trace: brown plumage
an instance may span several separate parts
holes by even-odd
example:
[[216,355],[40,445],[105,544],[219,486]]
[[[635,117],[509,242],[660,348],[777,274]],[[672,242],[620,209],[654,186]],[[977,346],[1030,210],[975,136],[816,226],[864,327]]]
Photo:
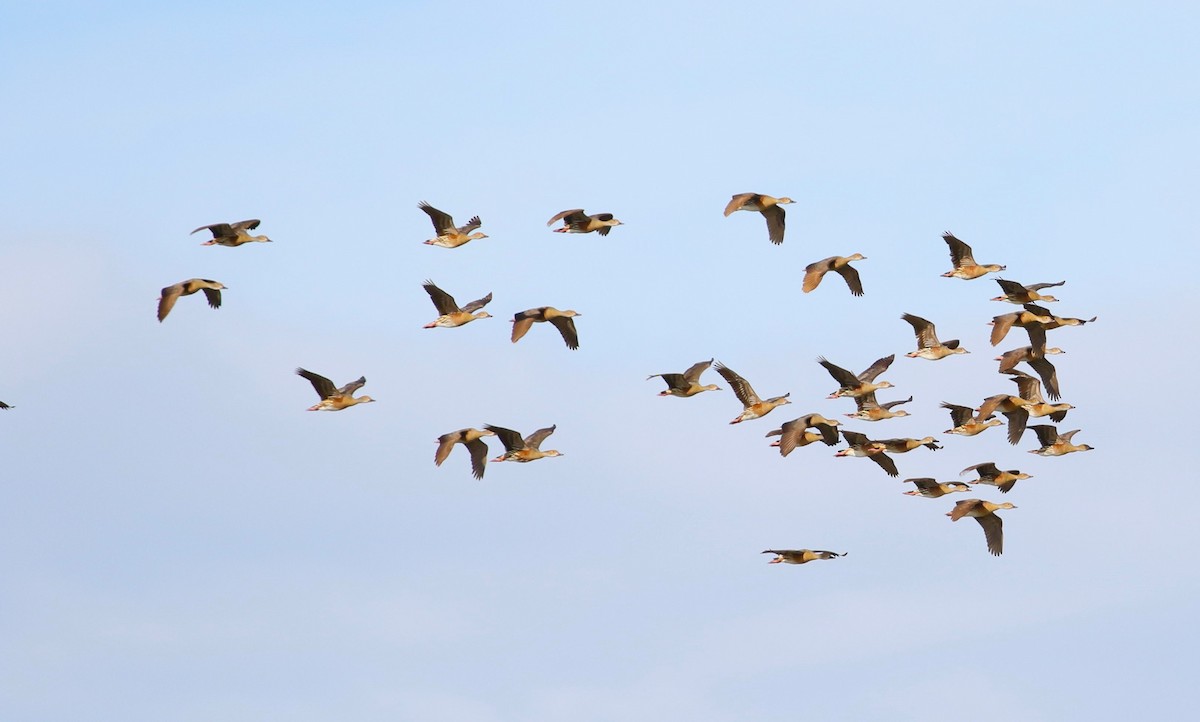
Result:
[[913,328],[917,343],[917,351],[906,354],[907,357],[934,360],[939,360],[950,355],[969,353],[966,349],[961,348],[957,339],[942,343],[937,338],[935,325],[926,319],[905,312],[901,318],[910,324]]
[[429,216],[436,234],[435,238],[424,241],[423,244],[449,248],[455,248],[474,240],[488,238],[486,234],[475,231],[482,225],[479,216],[473,216],[466,225],[456,228],[452,216],[432,206],[425,201],[421,201],[417,206]]
[[[786,457],[796,448],[820,441],[829,446],[836,445],[839,435],[837,427],[841,422],[828,419],[816,413],[803,416],[783,424],[781,428],[768,432],[765,437],[780,436],[779,440],[772,443],[771,447],[778,447],[782,456]],[[811,428],[817,431],[807,431]]]
[[837,452],[834,456],[843,457],[849,456],[869,458],[877,464],[890,476],[899,476],[895,463],[885,452],[884,447],[876,444],[860,433],[843,430],[842,435],[848,447]]
[[213,280],[195,278],[162,288],[158,304],[157,317],[161,323],[172,309],[180,296],[191,295],[202,290],[210,307],[214,309],[220,308],[222,300],[220,290],[227,288],[222,284]]
[[562,219],[564,225],[553,232],[562,233],[582,233],[597,232],[602,236],[607,236],[612,227],[624,224],[619,220],[615,219],[612,213],[602,213],[591,215],[586,214],[583,209],[572,209],[563,211],[553,216],[547,223],[547,227]]
[[568,349],[575,350],[579,348],[579,341],[573,318],[582,315],[573,310],[567,310],[561,311],[553,307],[546,306],[515,313],[514,318],[511,340],[514,344],[525,335],[535,322],[549,322],[559,331]]
[[1038,418],[1047,416],[1057,423],[1064,419],[1068,411],[1074,408],[1071,404],[1063,403],[1053,404],[1045,402],[1041,390],[1041,383],[1037,378],[1016,369],[1005,371],[1018,386],[1018,396],[1030,402],[1026,407],[1030,417]]
[[920,439],[908,438],[898,438],[878,440],[872,440],[873,444],[881,447],[886,451],[896,453],[906,453],[919,447],[924,447],[934,451],[938,450],[942,448],[937,440],[932,437],[928,436]]
[[481,430],[470,428],[460,430],[444,434],[437,439],[438,447],[435,453],[435,465],[440,466],[449,456],[455,444],[462,443],[469,451],[473,475],[477,479],[483,479],[487,457],[488,447],[481,437],[497,435],[490,429]]
[[1077,445],[1072,442],[1072,438],[1080,430],[1077,429],[1060,434],[1053,425],[1033,425],[1028,427],[1035,432],[1042,448],[1028,452],[1043,456],[1060,456],[1074,452],[1092,450],[1091,446],[1084,444]]
[[948,231],[941,235],[948,246],[954,269],[945,273],[941,277],[950,277],[968,280],[975,279],[988,273],[1005,270],[1006,266],[997,264],[986,264],[982,265],[975,262],[971,247]]
[[714,367],[721,376],[729,383],[737,398],[743,405],[744,411],[728,423],[733,424],[762,417],[769,413],[777,407],[791,402],[787,398],[791,393],[763,400],[759,397],[747,381],[737,373],[717,361]]
[[492,460],[493,462],[512,461],[524,463],[533,461],[543,458],[565,456],[560,452],[556,450],[541,451],[540,444],[556,430],[556,425],[540,429],[523,438],[518,431],[492,425],[485,425],[485,429],[494,433],[504,445],[506,450],[504,454]]
[[229,247],[236,247],[247,243],[258,242],[272,242],[266,235],[254,236],[249,235],[248,231],[255,229],[260,225],[260,219],[251,219],[232,223],[220,223],[202,226],[194,230],[189,234],[194,234],[202,230],[209,230],[214,237],[201,245],[219,245]]
[[1000,420],[978,415],[969,407],[943,402],[940,406],[950,411],[953,427],[943,433],[967,436],[974,436],[993,426],[998,426],[1004,424]]
[[875,393],[873,391],[854,398],[857,408],[856,412],[845,415],[849,417],[872,422],[891,418],[909,416],[908,412],[903,410],[891,411],[894,407],[911,402],[913,399],[912,395],[906,399],[880,404],[876,399]]
[[985,462],[964,468],[959,474],[962,475],[974,471],[979,475],[979,479],[967,483],[974,484],[983,484],[996,486],[1003,493],[1008,493],[1019,480],[1034,478],[1030,475],[1023,473],[1018,470],[1009,470],[1003,471],[998,468],[994,462]]
[[842,275],[853,296],[862,296],[864,292],[859,274],[849,263],[859,260],[863,260],[867,258],[858,252],[849,257],[834,256],[807,265],[801,291],[808,293],[817,288],[826,273],[832,271]]
[[985,399],[978,410],[978,419],[988,419],[996,412],[1002,413],[1008,421],[1007,437],[1010,444],[1017,445],[1025,429],[1029,416],[1027,408],[1031,402],[1023,398],[1006,394],[998,394]]
[[353,397],[353,393],[366,384],[365,376],[355,381],[349,383],[337,389],[330,379],[298,367],[295,372],[310,382],[321,400],[306,410],[311,411],[339,411],[361,403],[370,403],[376,401],[369,396]]
[[885,388],[889,388],[893,386],[890,382],[884,381],[877,383],[873,383],[875,379],[891,365],[895,358],[894,354],[877,360],[868,368],[857,375],[828,361],[823,357],[818,357],[818,362],[840,385],[839,389],[832,393],[826,398],[851,397],[856,397]]
[[1014,368],[1018,363],[1025,362],[1038,374],[1043,383],[1048,396],[1054,400],[1059,400],[1060,394],[1056,368],[1045,356],[1066,353],[1058,347],[1045,348],[1044,341],[1040,344],[1011,350],[994,359],[1000,361],[999,372],[1006,373]]
[[696,363],[682,373],[669,373],[657,374],[648,376],[647,380],[658,377],[663,379],[668,388],[657,395],[662,396],[674,396],[684,398],[693,396],[705,391],[714,390],[722,390],[716,384],[700,385],[699,380],[701,374],[711,366],[713,359],[709,360]]
[[974,517],[983,529],[989,552],[994,555],[999,556],[1003,551],[1003,521],[994,512],[1001,509],[1013,509],[1018,508],[1009,502],[998,504],[978,499],[969,499],[958,502],[952,510],[946,514],[953,522],[965,517]]
[[740,193],[732,196],[724,211],[726,217],[737,211],[749,211],[761,213],[766,220],[768,230],[769,240],[776,245],[781,244],[784,239],[786,220],[786,213],[779,205],[795,203],[792,199],[785,197],[777,198],[761,194],[751,193]]
[[1036,302],[1055,302],[1059,300],[1054,297],[1037,293],[1042,289],[1065,285],[1065,281],[1054,283],[1039,283],[1026,286],[1014,281],[997,278],[995,280],[1000,286],[1004,294],[990,300],[995,301],[1003,301],[1019,305]]
[[905,495],[920,496],[928,498],[937,498],[952,493],[969,491],[970,487],[966,484],[961,482],[954,482],[938,483],[934,478],[910,478],[903,481],[912,482],[917,489],[903,492]]
[[492,296],[490,292],[484,297],[466,304],[460,308],[452,296],[438,287],[431,280],[427,280],[423,285],[440,316],[432,322],[424,326],[424,328],[445,327],[455,327],[463,325],[477,319],[490,318],[490,314],[480,310],[492,300]]
[[766,554],[774,554],[777,556],[768,562],[772,564],[777,563],[802,564],[816,560],[826,560],[846,556],[848,553],[835,553],[830,551],[801,549],[802,550],[766,550],[761,553]]

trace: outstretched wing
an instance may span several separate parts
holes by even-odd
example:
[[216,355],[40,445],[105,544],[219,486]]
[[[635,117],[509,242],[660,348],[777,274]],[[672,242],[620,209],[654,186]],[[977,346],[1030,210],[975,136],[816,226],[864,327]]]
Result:
[[539,450],[542,442],[555,431],[557,425],[552,425],[551,427],[543,428],[532,433],[524,439],[525,446],[532,449]]
[[750,406],[761,402],[761,400],[747,381],[731,369],[718,362],[713,365],[716,371],[729,383],[739,401],[745,406]]
[[439,237],[456,231],[452,216],[433,207],[423,200],[418,205],[419,208],[429,215],[436,233]]
[[318,374],[306,370],[302,368],[297,368],[295,373],[301,376],[309,381],[322,400],[334,395],[338,391],[331,380]]
[[446,315],[456,313],[460,310],[452,296],[435,285],[431,280],[427,280],[423,285],[423,287],[429,295],[435,307],[440,315]]

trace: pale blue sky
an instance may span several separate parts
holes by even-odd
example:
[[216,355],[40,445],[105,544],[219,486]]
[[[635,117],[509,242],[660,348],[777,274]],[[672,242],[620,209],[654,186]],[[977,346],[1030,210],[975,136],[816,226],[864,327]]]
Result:
[[[1192,450],[1167,391],[1191,378],[1198,146],[1197,11],[1183,3],[778,3],[751,17],[738,7],[691,3],[362,3],[350,9],[314,3],[13,3],[0,10],[0,269],[0,398],[18,408],[0,415],[0,718],[7,720],[411,720],[423,722],[1178,719],[1189,714],[1198,584]],[[996,283],[945,279],[947,229],[1022,283],[1067,280],[1054,311],[1099,322],[1051,332],[1065,400],[1076,406],[1062,426],[1097,451],[1044,460],[992,432],[969,440],[950,436],[941,400],[970,405],[1014,386],[995,372],[994,355],[1025,342],[1019,329],[995,350],[986,341]],[[909,419],[847,426],[877,437],[938,435],[946,449],[896,457],[902,477],[955,478],[962,467],[989,460],[1036,475],[1005,497],[983,486],[974,497],[1010,501],[1004,557],[988,556],[978,524],[944,518],[954,499],[915,499],[872,464],[811,445],[782,460],[763,434],[803,412],[848,413],[816,356],[856,370],[896,352],[884,400],[914,396]],[[439,469],[431,461],[439,433],[488,423],[529,431],[558,423],[546,445],[567,455],[533,464],[492,464],[477,483],[461,448]],[[740,406],[728,390],[685,400],[656,397],[662,383],[644,378],[716,356],[768,396],[790,391],[793,403],[764,419],[729,427]],[[335,414],[304,414],[315,397],[296,365],[344,382],[365,374],[375,404]],[[420,285],[428,277],[464,302],[493,291],[492,318],[455,330],[420,328],[437,315]],[[544,304],[581,311],[577,353],[545,327],[510,345],[511,313]],[[731,193],[791,195],[787,241],[772,247],[760,217],[720,214]],[[490,238],[453,251],[422,246],[431,231],[421,199],[464,220],[478,213]],[[914,340],[900,313],[924,315],[974,353],[936,363],[904,358]],[[805,296],[798,289],[807,262],[858,251],[866,297],[851,298],[837,277]],[[220,311],[185,297],[161,326],[153,317],[159,288],[195,276],[229,285]],[[233,249],[202,247],[192,227],[256,216],[275,243]],[[625,221],[607,237],[552,234],[543,223],[559,210],[581,206]],[[797,567],[767,564],[766,547],[835,549],[849,557]]]

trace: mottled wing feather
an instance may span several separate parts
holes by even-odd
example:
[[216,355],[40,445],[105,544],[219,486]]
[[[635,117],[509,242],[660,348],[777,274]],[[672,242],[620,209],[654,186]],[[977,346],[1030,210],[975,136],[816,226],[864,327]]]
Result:
[[717,371],[730,385],[739,401],[745,406],[750,406],[761,402],[761,400],[747,381],[735,372],[727,367],[718,362],[713,366]]
[[295,373],[308,380],[322,400],[334,395],[337,391],[332,381],[325,377],[302,368],[297,368]]
[[440,315],[444,315],[456,313],[460,310],[452,296],[435,285],[431,280],[428,280],[422,285],[430,297],[436,309]]

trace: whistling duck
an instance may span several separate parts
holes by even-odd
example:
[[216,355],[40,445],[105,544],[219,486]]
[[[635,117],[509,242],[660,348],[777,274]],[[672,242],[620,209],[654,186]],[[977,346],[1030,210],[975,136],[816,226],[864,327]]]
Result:
[[993,327],[990,336],[991,345],[995,346],[1002,341],[1013,326],[1019,326],[1026,329],[1033,344],[1044,344],[1044,332],[1047,324],[1053,322],[1054,318],[1050,313],[1043,315],[1033,311],[1037,307],[1027,303],[1022,311],[995,316],[989,324]]
[[857,408],[856,412],[844,415],[851,418],[872,422],[892,418],[908,416],[908,412],[903,410],[895,411],[890,410],[897,406],[911,402],[913,399],[912,395],[906,399],[879,404],[876,399],[874,391],[854,398]]
[[904,480],[905,483],[913,482],[917,489],[903,492],[906,495],[930,498],[939,498],[950,493],[970,491],[970,487],[966,484],[961,482],[954,482],[938,483],[934,478],[913,478]]
[[977,416],[971,408],[964,406],[942,402],[941,407],[949,410],[952,418],[953,427],[943,433],[967,436],[974,436],[993,426],[998,426],[1004,423],[998,419],[986,419],[981,416]]
[[942,236],[949,247],[950,254],[954,269],[942,274],[942,277],[949,277],[970,280],[980,277],[990,272],[996,272],[1005,270],[1007,266],[996,264],[987,264],[981,265],[976,263],[973,257],[971,247],[947,231]]
[[779,205],[795,203],[792,199],[785,197],[777,198],[765,195],[753,193],[734,194],[723,212],[726,217],[737,211],[749,211],[760,212],[766,220],[770,241],[778,246],[783,242],[785,231],[785,221],[786,213]]
[[[765,437],[780,436],[779,440],[772,442],[770,446],[779,448],[781,455],[785,457],[796,448],[820,441],[829,446],[836,445],[839,435],[836,427],[840,425],[839,421],[827,419],[819,414],[806,415],[785,423],[780,428],[767,433]],[[817,429],[816,433],[808,430],[809,428]]]
[[978,418],[985,419],[992,417],[997,411],[1003,414],[1008,420],[1007,438],[1010,444],[1017,445],[1025,429],[1029,416],[1027,408],[1032,402],[1023,398],[1006,394],[998,394],[985,399],[978,409]]
[[808,293],[817,288],[826,273],[832,271],[842,275],[853,296],[860,296],[864,294],[859,273],[849,263],[860,260],[866,260],[866,257],[857,252],[849,257],[834,256],[807,265],[801,291]]
[[999,372],[1006,373],[1014,368],[1019,362],[1026,362],[1039,375],[1050,398],[1056,400],[1060,399],[1060,394],[1057,377],[1056,368],[1045,356],[1066,353],[1062,349],[1057,347],[1045,348],[1044,341],[1040,344],[1011,350],[994,359],[1000,361]]
[[587,215],[583,209],[572,209],[563,211],[553,216],[547,223],[547,227],[562,219],[564,225],[553,232],[561,233],[582,233],[597,232],[602,236],[607,236],[612,227],[624,224],[619,220],[615,219],[612,213],[603,213],[591,215]]
[[229,247],[234,247],[253,242],[273,242],[266,235],[252,236],[247,231],[255,229],[259,226],[261,220],[251,219],[232,223],[220,223],[202,226],[192,231],[189,235],[194,234],[202,230],[210,230],[214,238],[203,243],[204,246],[217,245]]
[[958,502],[952,510],[946,514],[954,522],[964,517],[974,517],[984,531],[988,549],[991,554],[998,556],[1002,554],[1003,548],[1003,523],[1001,518],[993,513],[998,510],[1018,508],[1008,501],[998,504],[978,499],[969,499]]
[[928,436],[921,439],[905,438],[899,438],[879,440],[874,440],[872,443],[883,448],[886,451],[896,453],[906,453],[917,448],[922,446],[934,451],[943,448],[934,437]]
[[790,393],[764,400],[760,399],[748,382],[735,372],[717,361],[714,367],[721,376],[729,383],[737,398],[744,405],[744,411],[728,423],[734,424],[764,416],[777,407],[791,402],[787,399]]
[[369,396],[354,397],[353,393],[367,383],[364,376],[337,389],[331,380],[318,374],[306,370],[298,367],[295,372],[310,382],[320,398],[320,402],[308,408],[307,411],[339,411],[358,404],[376,401]]
[[846,553],[835,553],[830,551],[801,549],[802,550],[766,550],[761,553],[768,554],[775,554],[776,557],[767,562],[773,564],[777,563],[802,564],[816,560],[826,560],[846,556]]
[[485,233],[475,231],[481,226],[481,219],[477,216],[472,217],[465,226],[455,227],[452,216],[431,206],[426,201],[421,201],[417,206],[429,216],[435,229],[436,237],[422,242],[427,245],[448,248],[456,248],[474,240],[489,238]]
[[157,318],[161,323],[172,309],[180,296],[191,295],[199,291],[203,291],[210,307],[214,309],[221,308],[221,290],[227,288],[221,283],[206,279],[194,278],[163,288],[158,304]]
[[1042,456],[1061,456],[1072,452],[1092,450],[1094,448],[1086,444],[1076,445],[1071,440],[1080,429],[1074,430],[1060,434],[1053,425],[1034,425],[1029,427],[1037,434],[1038,440],[1042,445],[1040,449],[1028,451]]
[[495,432],[489,429],[481,430],[470,428],[460,430],[441,435],[437,440],[438,447],[435,453],[435,465],[440,466],[449,456],[455,444],[462,443],[469,451],[471,460],[472,472],[476,479],[483,479],[488,448],[482,437],[487,436],[495,436]]
[[10,405],[3,402],[0,402],[0,410],[7,410],[15,407]]
[[950,355],[970,353],[965,349],[961,348],[957,339],[941,343],[936,336],[935,325],[926,319],[906,313],[900,317],[913,327],[918,346],[917,351],[906,354],[909,358],[922,358],[930,360],[940,360]]
[[1053,296],[1037,293],[1042,289],[1061,286],[1066,282],[1032,284],[1027,286],[1014,281],[997,278],[995,279],[1005,294],[991,299],[993,301],[1003,301],[1019,305],[1036,302],[1056,302],[1059,300]]
[[888,368],[895,358],[894,354],[877,360],[869,367],[861,373],[857,375],[828,361],[823,357],[819,357],[818,361],[840,385],[839,389],[832,393],[826,398],[851,397],[856,397],[885,388],[893,388],[891,382],[883,381],[876,383],[872,383],[878,376]]
[[447,327],[457,327],[468,323],[476,319],[491,318],[491,315],[484,311],[478,311],[492,300],[492,294],[488,292],[486,296],[459,307],[452,296],[435,285],[431,280],[427,280],[423,285],[440,315],[436,320],[424,326],[424,328]]
[[1028,400],[1029,404],[1025,407],[1031,417],[1038,418],[1048,416],[1055,422],[1061,422],[1065,417],[1068,411],[1074,408],[1071,404],[1063,403],[1053,404],[1045,402],[1041,392],[1041,382],[1036,378],[1019,370],[1011,369],[1005,372],[1011,376],[1011,380],[1018,385],[1018,395],[1022,398]]
[[974,471],[978,473],[979,479],[967,483],[974,484],[983,484],[996,486],[1002,493],[1008,493],[1013,487],[1017,481],[1032,478],[1032,475],[1023,473],[1018,470],[1009,470],[1003,471],[998,468],[994,462],[985,462],[964,468],[959,475]]
[[674,396],[684,398],[693,396],[705,391],[716,390],[722,390],[716,384],[700,385],[699,380],[701,374],[711,366],[713,359],[707,361],[698,362],[682,373],[667,373],[648,376],[647,380],[657,377],[662,378],[668,386],[666,390],[659,392],[658,396]]
[[494,432],[504,445],[506,449],[505,453],[491,461],[493,462],[510,461],[525,463],[548,457],[557,457],[565,455],[556,450],[540,451],[540,444],[555,431],[556,425],[538,430],[523,438],[518,431],[492,425],[485,425],[486,430]]
[[535,322],[550,322],[559,332],[568,348],[576,351],[579,347],[578,335],[572,318],[583,315],[573,310],[567,310],[561,311],[553,307],[546,306],[527,310],[514,314],[513,326],[511,340],[514,344],[525,335]]
[[855,432],[842,430],[843,439],[848,443],[848,447],[835,453],[836,457],[862,457],[869,458],[877,464],[890,476],[898,476],[898,471],[894,461],[887,456],[883,447],[868,439],[865,435]]
[[1032,304],[1025,304],[1025,308],[1030,311],[1038,314],[1050,317],[1050,321],[1044,324],[1044,330],[1050,330],[1066,326],[1081,326],[1096,321],[1097,317],[1094,316],[1089,319],[1085,319],[1055,316],[1049,309]]

